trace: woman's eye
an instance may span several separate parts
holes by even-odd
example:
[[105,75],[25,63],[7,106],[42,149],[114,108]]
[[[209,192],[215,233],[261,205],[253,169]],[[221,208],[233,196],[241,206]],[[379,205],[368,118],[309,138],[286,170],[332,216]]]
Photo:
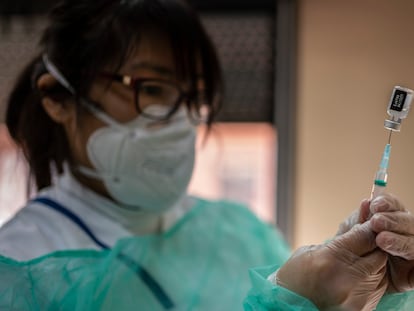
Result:
[[138,96],[137,98],[138,104],[141,108],[146,106],[155,105],[161,105],[172,106],[176,105],[179,100],[181,95],[180,91],[177,87],[172,84],[160,81],[146,81],[140,85]]
[[162,95],[164,91],[162,87],[154,85],[146,85],[148,86],[143,86],[141,87],[141,91],[143,95],[158,96]]

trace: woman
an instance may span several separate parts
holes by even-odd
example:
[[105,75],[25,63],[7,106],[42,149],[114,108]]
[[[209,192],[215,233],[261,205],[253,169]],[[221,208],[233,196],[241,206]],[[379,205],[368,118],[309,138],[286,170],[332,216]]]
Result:
[[[333,307],[364,310],[375,307],[389,285],[386,269],[387,255],[375,246],[375,236],[368,222],[351,230],[328,244],[300,250],[276,272],[289,256],[288,248],[278,232],[262,223],[242,206],[227,202],[212,202],[187,196],[186,189],[192,173],[194,159],[195,125],[202,123],[211,125],[220,105],[221,83],[219,64],[213,47],[196,15],[186,3],[178,0],[64,0],[51,11],[49,24],[42,37],[39,55],[32,60],[21,74],[9,99],[6,120],[11,135],[22,149],[29,163],[33,180],[39,191],[36,197],[0,230],[0,251],[5,257],[0,262],[2,280],[0,284],[0,307],[21,309],[110,310],[161,310],[174,308],[178,310],[239,310],[251,284],[246,271],[252,267],[277,264],[268,269],[252,271],[253,289],[245,302],[245,309],[327,309]],[[390,209],[399,209],[397,201],[378,198]]]

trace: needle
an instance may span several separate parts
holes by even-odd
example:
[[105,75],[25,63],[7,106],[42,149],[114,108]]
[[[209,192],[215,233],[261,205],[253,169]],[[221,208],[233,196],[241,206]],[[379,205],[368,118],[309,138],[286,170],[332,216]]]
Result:
[[388,144],[392,143],[391,142],[392,130],[389,130]]

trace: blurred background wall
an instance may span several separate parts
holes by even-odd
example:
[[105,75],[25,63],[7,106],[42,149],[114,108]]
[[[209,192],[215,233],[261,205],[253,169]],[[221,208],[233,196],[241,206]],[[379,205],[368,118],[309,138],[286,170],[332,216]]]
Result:
[[[394,84],[414,88],[414,41],[413,37],[414,23],[414,0],[300,0],[298,7],[297,110],[296,201],[294,240],[294,246],[312,243],[319,243],[335,233],[337,226],[362,200],[370,195],[371,185],[388,135],[382,124],[386,116],[386,109]],[[388,190],[400,197],[407,207],[414,211],[414,184],[411,178],[414,173],[414,110],[403,123],[401,132],[393,135]]]

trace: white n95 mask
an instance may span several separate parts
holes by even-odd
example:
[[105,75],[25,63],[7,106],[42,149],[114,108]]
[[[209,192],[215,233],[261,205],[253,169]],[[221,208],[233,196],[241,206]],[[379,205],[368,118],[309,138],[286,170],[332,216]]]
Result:
[[[155,128],[150,128],[154,121],[141,116],[125,124],[119,123],[103,112],[86,103],[85,104],[95,115],[109,126],[96,130],[87,141],[87,152],[90,160],[96,170],[83,167],[79,167],[79,171],[88,176],[97,178],[103,181],[109,194],[117,201],[122,204],[131,207],[151,211],[157,211],[164,210],[170,207],[184,195],[192,175],[195,155],[195,128],[189,119],[184,108],[180,109],[166,124],[159,125]],[[148,109],[164,109],[160,106],[152,107]]]

